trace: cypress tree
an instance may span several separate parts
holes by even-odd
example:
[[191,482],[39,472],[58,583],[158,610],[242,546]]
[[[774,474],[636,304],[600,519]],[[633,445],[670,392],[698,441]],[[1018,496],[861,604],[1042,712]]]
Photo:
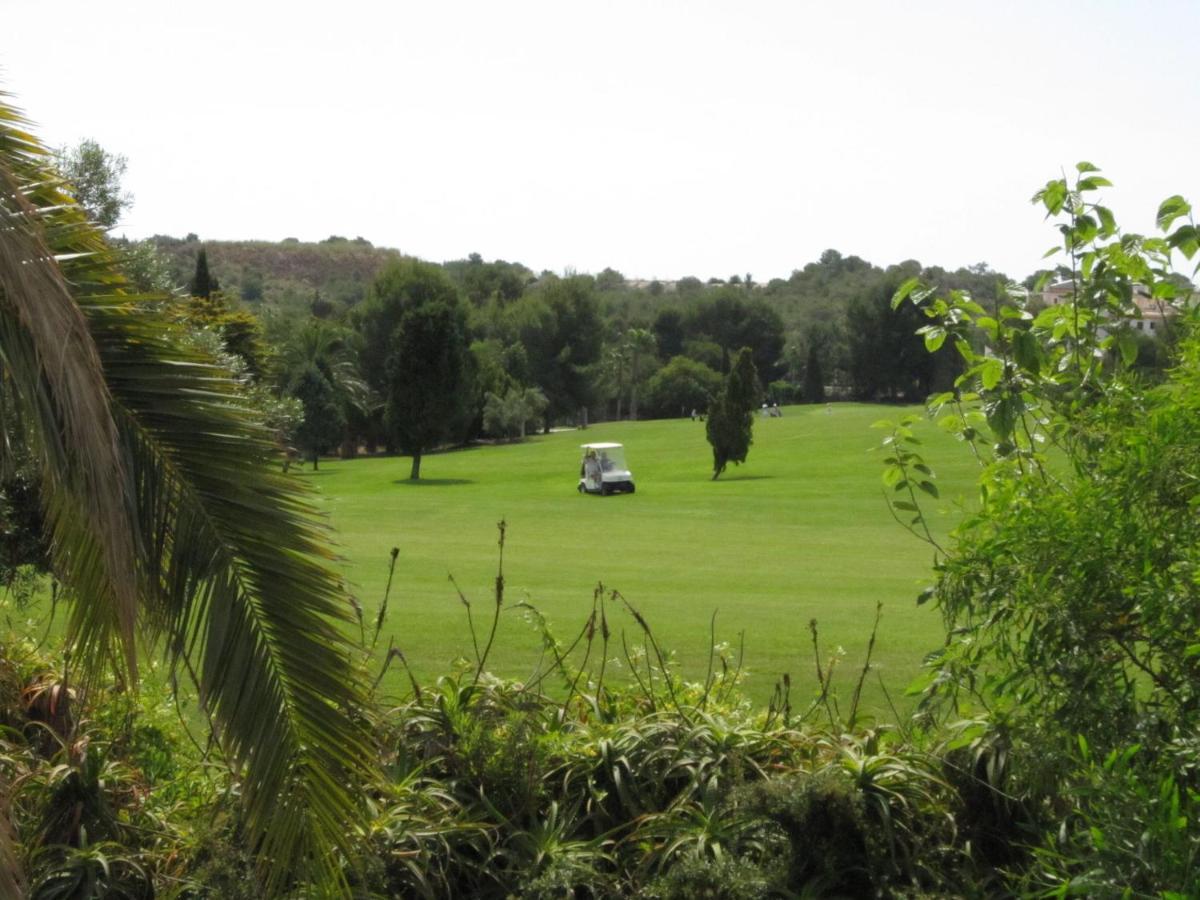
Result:
[[745,461],[751,443],[754,412],[761,398],[761,391],[751,349],[743,348],[739,353],[721,390],[711,407],[706,424],[706,434],[713,451],[713,480],[717,479],[729,463],[739,464]]
[[190,292],[192,296],[208,299],[220,289],[216,278],[210,275],[207,258],[206,249],[202,247],[199,251],[197,258],[194,276],[190,286]]
[[813,403],[822,403],[826,400],[823,371],[822,372],[817,345],[811,344],[809,350],[805,371],[805,377],[803,389],[803,397],[805,401]]
[[764,400],[752,349],[748,347],[743,347],[738,353],[727,377],[725,387],[736,410],[753,413]]

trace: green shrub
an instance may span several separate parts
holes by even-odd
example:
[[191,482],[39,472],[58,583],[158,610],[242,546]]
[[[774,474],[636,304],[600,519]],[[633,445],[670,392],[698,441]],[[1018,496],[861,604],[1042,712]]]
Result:
[[723,857],[717,860],[688,856],[666,874],[652,881],[635,896],[647,900],[765,900],[786,895],[781,892],[782,879],[778,872],[766,871],[758,865],[739,857]]
[[[1172,269],[1173,252],[1192,258],[1200,251],[1200,237],[1182,197],[1168,198],[1159,209],[1160,238],[1123,233],[1094,193],[1108,184],[1090,163],[1079,163],[1074,179],[1056,178],[1034,197],[1059,224],[1070,289],[1063,301],[1040,308],[1016,285],[988,310],[959,290],[942,297],[912,280],[896,292],[895,305],[911,298],[931,320],[922,330],[928,350],[954,343],[967,365],[951,391],[930,398],[930,409],[981,463],[980,502],[943,547],[927,528],[917,494],[938,494],[908,422],[890,428],[884,481],[899,497],[891,503],[898,518],[937,550],[936,584],[920,598],[939,605],[947,625],[948,643],[932,656],[923,705],[930,715],[960,716],[965,709],[984,710],[982,728],[946,757],[966,802],[968,831],[985,859],[1001,867],[1015,890],[1053,894],[1192,896],[1200,886],[1191,822],[1196,809],[1196,757],[1179,742],[1200,728],[1200,484],[1194,471],[1200,449],[1200,316]],[[1182,337],[1165,380],[1138,370],[1139,346],[1132,322],[1140,317],[1139,295],[1174,311]],[[1011,812],[1026,834],[1024,841],[1002,820]]]

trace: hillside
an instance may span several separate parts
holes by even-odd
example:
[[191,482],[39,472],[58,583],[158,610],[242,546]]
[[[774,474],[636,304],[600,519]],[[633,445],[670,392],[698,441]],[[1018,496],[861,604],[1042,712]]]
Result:
[[315,244],[289,239],[280,242],[258,241],[200,241],[194,234],[182,239],[168,236],[155,236],[151,241],[168,258],[175,281],[186,285],[193,275],[196,257],[201,247],[206,248],[210,267],[225,290],[252,304],[260,302],[285,308],[308,306],[316,296],[336,304],[353,305],[364,297],[371,280],[386,261],[399,256],[399,251],[389,248],[377,248],[363,238],[348,239],[332,237]]

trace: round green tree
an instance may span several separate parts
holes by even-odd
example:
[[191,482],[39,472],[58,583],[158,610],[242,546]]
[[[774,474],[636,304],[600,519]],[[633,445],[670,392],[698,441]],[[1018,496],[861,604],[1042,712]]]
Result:
[[303,421],[296,430],[294,439],[304,456],[312,462],[314,470],[318,469],[319,456],[337,446],[345,428],[346,420],[334,388],[318,368],[310,364],[295,376],[288,392],[302,402],[304,413]]
[[708,366],[683,356],[675,356],[649,380],[647,387],[647,405],[652,413],[660,417],[685,415],[692,410],[703,412],[708,410],[714,396],[718,394],[722,385],[721,375]]
[[467,413],[471,371],[469,362],[465,313],[452,282],[439,266],[414,260],[401,260],[385,268],[376,279],[363,319],[365,376],[385,397],[385,422],[400,451],[412,457],[411,480],[419,480],[422,455],[460,432],[462,420]]

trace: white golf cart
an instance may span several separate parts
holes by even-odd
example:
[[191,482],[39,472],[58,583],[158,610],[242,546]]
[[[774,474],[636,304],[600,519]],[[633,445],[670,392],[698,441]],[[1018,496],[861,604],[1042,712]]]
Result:
[[582,453],[578,492],[605,495],[617,492],[633,493],[635,489],[633,477],[626,464],[622,445],[618,443],[590,443],[581,445]]

